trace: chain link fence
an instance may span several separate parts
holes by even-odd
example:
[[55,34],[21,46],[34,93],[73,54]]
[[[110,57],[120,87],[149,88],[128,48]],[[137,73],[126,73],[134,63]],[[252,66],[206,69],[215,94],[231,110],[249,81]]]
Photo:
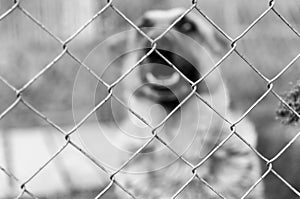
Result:
[[[271,78],[266,77],[245,55],[238,50],[240,40],[244,37],[269,13],[274,13],[289,29],[299,40],[300,34],[276,8],[276,0],[270,0],[265,10],[247,27],[237,37],[233,38],[221,28],[201,9],[201,5],[195,0],[191,1],[190,7],[156,39],[152,39],[148,36],[130,19],[115,5],[113,0],[109,0],[98,12],[68,38],[63,40],[50,30],[31,13],[21,5],[22,0],[14,0],[13,5],[0,16],[0,22],[11,15],[16,9],[20,11],[34,23],[55,40],[61,47],[60,53],[20,88],[16,88],[5,76],[0,76],[0,81],[4,83],[9,89],[15,93],[15,99],[4,111],[0,113],[0,120],[6,117],[20,103],[24,105],[33,113],[57,130],[66,141],[55,154],[36,170],[28,179],[21,181],[12,172],[0,165],[0,171],[19,184],[19,194],[16,198],[30,197],[31,198],[40,198],[31,192],[27,185],[68,147],[72,147],[80,152],[100,169],[107,174],[107,179],[109,182],[104,188],[100,190],[95,198],[102,198],[113,186],[117,186],[131,197],[136,198],[132,193],[116,180],[115,176],[138,156],[140,152],[144,149],[154,140],[158,141],[170,150],[170,152],[186,163],[193,175],[171,198],[175,198],[187,187],[192,180],[197,179],[217,194],[221,198],[226,198],[203,179],[197,176],[197,169],[218,150],[233,136],[239,137],[265,164],[267,169],[250,189],[246,192],[242,198],[246,198],[259,183],[268,175],[272,173],[296,195],[300,198],[300,192],[287,181],[287,180],[274,170],[273,165],[296,141],[300,135],[300,131],[271,159],[267,158],[244,140],[235,129],[251,111],[270,94],[276,97],[278,101],[283,104],[299,118],[300,116],[280,95],[274,89],[274,83],[287,71],[295,67],[295,62],[299,59],[300,53],[288,62],[278,74]],[[206,156],[202,161],[195,165],[189,162],[177,153],[160,138],[156,130],[168,120],[176,110],[180,108],[189,98],[196,94],[200,101],[201,97],[194,91],[183,101],[157,126],[151,127],[153,133],[150,139],[140,148],[126,161],[118,169],[111,171],[108,169],[88,152],[73,141],[72,137],[81,126],[100,108],[109,100],[113,98],[119,100],[113,93],[114,88],[136,68],[149,54],[143,57],[125,73],[114,82],[110,84],[105,81],[94,71],[70,50],[69,46],[75,38],[89,26],[107,10],[112,11],[114,15],[118,15],[137,31],[153,44],[151,51],[159,52],[156,48],[156,42],[166,34],[186,15],[191,11],[195,11],[204,18],[219,32],[226,38],[231,45],[229,50],[210,70],[191,86],[194,88],[206,78],[211,73],[218,69],[224,61],[234,54],[238,56],[249,66],[253,73],[255,73],[265,82],[265,92],[242,114],[238,120],[231,122],[211,105],[207,104],[208,107],[222,118],[225,122],[229,124],[231,133]],[[40,111],[23,97],[23,93],[29,88],[40,78],[46,74],[64,55],[68,55],[85,69],[89,73],[97,79],[102,85],[106,87],[107,93],[106,97],[101,101],[72,128],[71,130],[67,131]],[[145,122],[145,120],[123,103],[124,107],[134,114],[140,121]]]

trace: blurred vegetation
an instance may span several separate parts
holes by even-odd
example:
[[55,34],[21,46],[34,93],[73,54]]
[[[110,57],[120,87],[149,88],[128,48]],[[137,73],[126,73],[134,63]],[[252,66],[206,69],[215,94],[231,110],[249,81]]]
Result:
[[[286,103],[294,110],[297,112],[295,113],[300,113],[300,86],[299,81],[290,91],[285,93],[283,98]],[[277,116],[281,119],[282,123],[288,125],[293,125],[297,124],[300,118],[292,111],[286,106],[285,106],[282,102],[276,112]]]

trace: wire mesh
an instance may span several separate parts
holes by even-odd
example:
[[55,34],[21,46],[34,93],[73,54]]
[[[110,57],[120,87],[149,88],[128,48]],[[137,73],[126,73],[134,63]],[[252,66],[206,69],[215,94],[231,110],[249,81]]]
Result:
[[[115,185],[120,188],[132,198],[138,198],[123,185],[116,180],[115,176],[143,151],[153,140],[157,140],[167,148],[188,166],[192,175],[190,178],[171,198],[176,198],[190,184],[192,180],[197,179],[214,192],[221,198],[226,198],[207,182],[197,174],[197,169],[203,164],[233,136],[237,136],[246,145],[263,161],[265,162],[268,168],[255,183],[249,189],[241,198],[246,198],[265,177],[271,172],[293,192],[300,197],[300,192],[290,184],[274,170],[273,164],[296,140],[299,136],[300,132],[283,148],[271,159],[268,159],[261,154],[243,138],[235,129],[239,124],[267,95],[272,94],[299,118],[299,113],[292,109],[286,101],[273,89],[274,83],[288,70],[293,67],[295,62],[299,59],[300,53],[295,57],[276,75],[270,79],[265,76],[255,65],[251,63],[249,59],[238,50],[239,42],[250,30],[254,29],[258,22],[264,18],[268,13],[272,12],[300,39],[300,34],[280,13],[275,7],[276,1],[270,0],[267,7],[241,34],[233,39],[208,16],[201,9],[196,0],[191,1],[191,6],[163,32],[157,38],[152,39],[141,29],[114,5],[114,1],[110,0],[98,12],[67,39],[63,40],[50,31],[45,25],[38,20],[20,4],[21,0],[15,0],[12,6],[0,16],[0,22],[16,10],[19,10],[35,24],[61,45],[61,52],[31,79],[19,89],[15,88],[5,77],[0,76],[0,80],[10,89],[15,93],[15,99],[0,115],[0,120],[2,119],[19,104],[23,104],[36,115],[50,125],[64,136],[65,142],[56,153],[26,180],[21,182],[9,171],[0,166],[0,170],[12,180],[17,182],[20,186],[19,195],[15,198],[21,198],[26,194],[32,198],[39,198],[27,188],[27,184],[32,181],[35,177],[69,146],[73,147],[85,156],[101,170],[107,174],[107,178],[109,182],[104,189],[100,191],[96,198],[100,198]],[[168,59],[161,54],[157,48],[157,42],[162,38],[190,11],[195,11],[204,18],[231,43],[231,47],[228,51],[207,73],[194,83],[191,83],[192,92],[156,126],[151,126],[140,116],[123,103],[123,106],[131,112],[141,121],[152,129],[152,135],[139,149],[134,152],[130,158],[126,161],[115,171],[111,172],[88,152],[76,144],[72,140],[72,136],[88,119],[98,109],[107,101],[112,98],[119,100],[113,93],[114,88],[137,67],[144,60],[154,51],[158,54],[182,76],[185,77]],[[101,101],[69,131],[65,131],[58,125],[37,109],[34,104],[30,104],[21,94],[40,78],[62,58],[66,53],[76,62],[83,66],[84,69],[98,80],[107,90],[106,98]],[[112,84],[107,83],[69,49],[69,44],[85,29],[108,9],[110,9],[122,18],[142,36],[149,41],[152,45],[151,49],[126,72]],[[163,125],[188,99],[195,95],[203,103],[230,125],[230,129],[231,133],[202,160],[198,164],[194,165],[172,149],[159,135],[157,129]],[[207,102],[203,101],[200,95],[196,93],[196,87],[200,83],[211,73],[221,65],[221,64],[234,53],[239,56],[250,68],[255,73],[265,82],[266,90],[236,121],[231,122],[223,115]]]

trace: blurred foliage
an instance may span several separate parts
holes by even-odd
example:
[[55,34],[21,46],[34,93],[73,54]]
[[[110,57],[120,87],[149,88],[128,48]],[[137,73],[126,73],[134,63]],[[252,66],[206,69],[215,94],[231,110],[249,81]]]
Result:
[[[283,99],[292,109],[296,111],[296,113],[300,114],[300,82],[299,82],[288,92],[286,92]],[[283,103],[280,103],[279,107],[276,112],[277,116],[279,117],[284,124],[288,125],[292,124],[296,124],[299,120],[300,118]]]

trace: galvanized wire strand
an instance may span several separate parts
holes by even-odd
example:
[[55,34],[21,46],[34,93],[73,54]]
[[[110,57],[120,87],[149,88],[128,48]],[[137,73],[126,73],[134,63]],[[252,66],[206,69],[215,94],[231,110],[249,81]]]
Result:
[[78,58],[69,50],[68,49],[66,53],[75,61],[81,66],[89,73],[94,77],[103,85],[108,88],[109,88],[109,84],[108,84],[93,70],[82,61]]
[[28,102],[22,98],[21,100],[24,105],[35,114],[42,119],[48,124],[51,126],[63,135],[65,136],[66,134],[66,132],[60,127],[52,121],[45,115],[38,110]]
[[133,199],[137,199],[137,197],[133,194],[125,187],[117,181],[113,179],[110,180],[113,180],[114,184],[115,184],[129,196]]
[[278,93],[275,92],[277,91],[272,90],[271,93],[278,99],[280,103],[284,104],[284,106],[288,108],[289,111],[293,112],[293,114],[295,114],[299,119],[300,117],[300,113],[296,112],[297,111],[293,109]]
[[274,7],[275,3],[275,1],[271,1],[269,5],[268,9],[267,9],[257,18],[244,30],[241,34],[234,39],[233,43],[235,43],[241,39],[241,38],[245,36],[248,31],[249,33],[249,30],[253,28],[266,14],[270,12],[270,10]]
[[7,108],[0,114],[0,120],[3,119],[4,116],[6,115],[17,106],[21,99],[21,96],[18,96],[20,97],[16,97],[18,98]]
[[242,54],[237,50],[239,49],[235,49],[235,52],[247,65],[257,74],[265,81],[266,81],[268,84],[270,80],[260,71],[256,68],[258,67],[253,66],[255,65],[253,64]]
[[300,191],[295,188],[289,183],[280,175],[275,171],[273,169],[271,172],[282,182],[294,193],[298,196],[300,197]]
[[[201,178],[200,181],[205,185],[212,191],[220,198],[222,199],[226,199],[226,197],[218,191],[211,185],[206,181],[205,180]],[[191,172],[195,172],[197,171],[193,171]]]
[[171,62],[162,54],[161,54],[159,50],[155,49],[155,51],[166,63],[170,66],[187,82],[192,86],[193,84],[193,82],[180,71],[177,66],[176,66]]
[[72,134],[73,133],[90,118],[90,116],[94,114],[96,110],[97,110],[111,98],[112,94],[112,92],[108,92],[110,93],[102,100],[87,114],[67,133],[68,136]]
[[67,39],[64,41],[64,45],[66,45],[70,42],[77,36],[85,29],[99,16],[111,6],[112,2],[107,3],[100,11],[99,11],[90,19],[81,27],[72,35]]
[[196,165],[194,167],[192,171],[194,172],[196,170],[203,164],[214,154],[234,135],[235,131],[235,127],[231,132],[231,133],[226,136],[219,144],[215,147]]
[[269,163],[268,168],[263,174],[247,191],[241,198],[242,199],[248,198],[247,197],[255,188],[256,187],[257,187],[259,183],[261,183],[264,178],[271,172],[272,168],[272,164],[270,164]]
[[193,89],[178,105],[162,120],[159,124],[155,126],[152,132],[154,132],[170,119],[173,114],[180,108],[193,96],[197,89],[197,87],[195,86],[191,89]]
[[300,131],[284,146],[271,160],[270,158],[269,162],[273,162],[281,156],[294,142],[298,139],[300,135]]
[[0,75],[0,81],[1,81],[12,90],[16,93],[18,92],[16,88],[11,84],[3,77]]
[[193,82],[193,86],[199,84],[201,82],[215,70],[219,67],[219,66],[226,58],[230,56],[235,49],[236,47],[235,43],[230,50],[214,65],[210,70],[194,83]]
[[19,5],[20,0],[19,2],[19,0],[15,2],[14,5],[1,15],[0,16],[0,21],[4,19],[6,17],[10,15],[8,14],[11,14]]
[[137,30],[139,34],[140,34],[145,38],[152,43],[153,43],[153,39],[151,38],[145,33],[133,22],[124,14],[116,7],[112,4],[111,3],[111,8],[122,18],[136,30]]
[[69,142],[68,140],[53,156],[52,154],[52,157],[36,171],[26,180],[22,183],[21,188],[25,186],[36,176],[48,165],[68,146]]
[[63,41],[53,33],[41,22],[35,18],[32,14],[22,7],[20,6],[18,6],[18,9],[24,13],[27,17],[37,25],[50,36],[58,42],[62,44],[63,44]]
[[296,57],[291,60],[279,73],[271,79],[269,83],[273,83],[275,81],[281,76],[290,68],[291,68],[292,65],[299,59],[300,55],[300,52]]
[[231,126],[234,124],[231,122],[223,115],[217,110],[208,102],[206,101],[208,100],[203,99],[200,94],[196,92],[195,94],[197,98],[201,101],[207,106],[222,119]]
[[144,144],[133,153],[121,166],[112,173],[110,178],[112,178],[128,165],[132,160],[136,157],[155,139],[155,136],[152,136],[151,138],[147,140]]
[[[86,151],[73,142],[71,138],[69,140],[69,144],[73,146],[74,148],[75,149],[79,151],[82,155],[88,159],[95,165],[98,167],[107,174],[109,174],[109,170],[104,166],[100,163],[99,162],[98,160]],[[68,135],[66,138],[68,139]]]
[[104,189],[102,189],[102,191],[93,199],[99,199],[113,186],[114,182],[112,179],[107,186],[106,185]]
[[[242,199],[246,198],[255,188],[271,171],[272,169],[272,164],[270,164],[268,170],[253,184],[241,198]],[[177,191],[172,197],[172,198],[176,198],[192,181],[195,177],[197,175],[196,170],[193,170],[193,174],[195,174]],[[208,183],[207,186],[217,194],[220,198],[225,199],[227,199],[217,191],[212,188]]]
[[6,169],[4,167],[0,166],[0,170],[10,178],[17,182],[20,180],[12,173]]
[[255,148],[251,144],[247,142],[247,140],[242,137],[238,132],[234,132],[235,137],[236,136],[246,145],[261,159],[267,163],[269,162],[269,160]]
[[287,25],[297,36],[298,37],[300,38],[300,34],[286,19],[274,8],[276,7],[272,7],[272,11]]
[[[40,199],[38,197],[34,195],[26,189],[24,189],[24,193],[25,193],[31,197],[31,198],[36,199]],[[20,198],[22,197],[21,195]],[[22,190],[22,192],[23,192],[23,191]]]
[[[133,198],[135,198],[132,193],[131,193],[127,190],[126,190],[124,186],[120,184],[117,180],[114,179],[114,176],[112,176],[111,172],[107,170],[107,168],[102,165],[102,164],[98,162],[98,160],[87,152],[77,145],[70,139],[69,144],[71,145],[81,153],[93,163],[103,171],[104,171],[113,183],[123,190],[130,196]],[[111,187],[110,183],[105,189],[108,189],[97,195],[99,196],[98,198],[107,192],[107,190]]]
[[227,199],[211,185],[205,180],[202,178],[198,176],[197,171],[193,169],[192,172],[192,177],[190,177],[188,181],[181,186],[178,190],[171,198],[175,198],[179,195],[180,195],[181,191],[182,193],[186,187],[196,178],[202,182],[200,183],[203,183],[208,188],[215,193],[218,197],[222,199]]
[[154,129],[150,123],[136,112],[125,103],[118,97],[116,95],[112,94],[112,98],[113,98],[128,111],[141,121],[141,122],[147,126],[151,129]]
[[[14,181],[18,183],[20,183],[20,180],[11,172],[4,168],[5,167],[0,166],[0,170],[8,177]],[[38,197],[37,197],[28,190],[27,189],[23,189],[21,193],[18,195],[24,195],[22,194],[27,193],[31,198],[38,199]]]
[[195,8],[198,12],[199,13],[212,25],[215,29],[219,32],[228,40],[232,42],[233,42],[233,39],[223,30],[209,17],[203,12],[199,6],[196,6]]
[[15,197],[15,199],[19,199],[23,196],[26,191],[25,185],[21,190],[21,192],[17,195],[19,196]]
[[55,65],[55,63],[59,61],[63,56],[66,53],[67,49],[67,48],[65,49],[55,58],[47,65],[41,70],[32,78],[21,88],[18,91],[18,93],[21,93],[32,84],[39,78],[48,70]]
[[186,9],[186,11],[180,15],[180,16],[176,18],[176,20],[169,25],[162,33],[153,40],[153,43],[157,42],[159,40],[169,32],[180,20],[193,10],[196,6],[196,4],[193,4],[190,8]]
[[235,125],[241,122],[249,113],[250,112],[266,97],[271,91],[273,88],[273,84],[270,84],[269,88],[259,97],[260,98],[256,100],[242,115],[238,120],[233,123],[233,125]]
[[155,45],[144,55],[131,67],[114,82],[109,86],[108,90],[112,89],[114,87],[118,84],[124,79],[136,68],[153,52],[156,48],[156,45]]
[[178,190],[171,198],[172,199],[178,198],[176,197],[190,184],[195,177],[197,173],[195,172],[193,172],[193,176],[179,189]]
[[[279,158],[293,143],[297,140],[300,135],[300,132],[298,132],[282,149],[270,160],[268,161],[272,162]],[[299,118],[300,118],[300,114],[298,113],[286,102],[273,90],[272,89],[272,94],[283,104]]]

